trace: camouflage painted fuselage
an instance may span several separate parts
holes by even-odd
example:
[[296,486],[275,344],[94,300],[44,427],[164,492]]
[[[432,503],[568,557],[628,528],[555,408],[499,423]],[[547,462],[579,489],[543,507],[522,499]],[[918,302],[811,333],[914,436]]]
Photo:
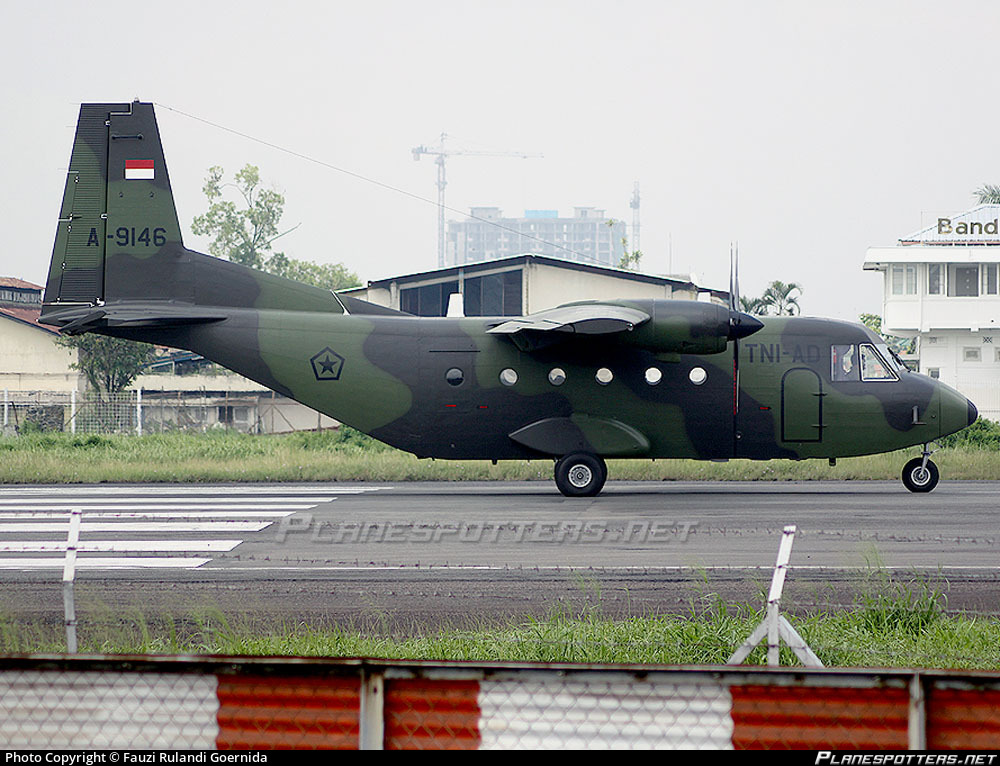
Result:
[[[422,457],[504,459],[583,451],[605,456],[659,458],[827,458],[876,453],[930,441],[969,425],[969,403],[961,394],[925,376],[903,371],[897,379],[866,382],[831,380],[831,346],[881,342],[861,325],[817,319],[769,318],[754,336],[739,342],[738,386],[734,386],[734,346],[714,355],[680,355],[676,361],[659,361],[657,354],[608,339],[569,340],[532,354],[520,351],[510,341],[485,332],[502,319],[437,319],[240,309],[223,322],[162,333],[155,340],[196,351],[381,440]],[[527,447],[510,435],[550,419],[559,419],[559,431]],[[336,378],[311,360],[326,349],[337,365]],[[515,370],[518,381],[509,387],[500,382],[502,370]],[[561,369],[566,379],[558,387],[549,381],[550,370]],[[614,379],[604,385],[595,378],[599,368],[611,370]],[[697,367],[707,372],[704,382],[695,386],[689,373]],[[463,372],[459,386],[447,382],[448,370]],[[647,369],[663,373],[656,386],[647,382]]]
[[731,332],[732,313],[720,307],[674,301],[603,301],[596,310],[648,318],[624,329],[598,329],[589,334],[535,331],[495,334],[508,318],[418,318],[191,252],[183,244],[151,104],[84,105],[81,112],[44,301],[43,320],[73,332],[93,331],[191,350],[392,445],[424,457],[506,459],[586,453],[606,457],[667,458],[830,458],[880,452],[927,442],[967,426],[975,417],[975,408],[955,390],[882,359],[892,374],[866,381],[851,365],[839,368],[836,349],[876,348],[883,341],[859,324],[819,319],[767,318],[738,334]]

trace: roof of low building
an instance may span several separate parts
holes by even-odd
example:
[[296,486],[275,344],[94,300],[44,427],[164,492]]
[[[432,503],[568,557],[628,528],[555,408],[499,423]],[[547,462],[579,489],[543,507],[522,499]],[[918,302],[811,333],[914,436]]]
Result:
[[12,277],[0,277],[0,287],[10,287],[26,289],[32,289],[40,291],[43,289],[42,286],[27,281]]
[[526,253],[518,255],[452,266],[369,281],[367,287],[385,287],[394,282],[413,282],[437,278],[457,277],[460,270],[466,275],[480,271],[495,269],[499,267],[521,265],[532,263],[552,267],[598,274],[634,281],[663,285],[669,285],[679,288],[711,293],[720,296],[727,296],[728,292],[701,287],[692,282],[670,277],[642,273],[625,269],[586,263],[542,255]]
[[55,336],[60,336],[59,332],[53,328],[37,322],[41,312],[41,308],[24,308],[6,307],[0,306],[0,319],[4,318],[30,326],[34,328]]

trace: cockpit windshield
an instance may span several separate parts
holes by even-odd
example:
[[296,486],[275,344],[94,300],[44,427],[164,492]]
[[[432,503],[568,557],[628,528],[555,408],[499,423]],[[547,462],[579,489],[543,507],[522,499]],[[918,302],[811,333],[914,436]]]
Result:
[[890,355],[886,346],[880,345],[878,350],[872,344],[861,344],[859,348],[861,364],[861,380],[868,381],[897,380],[898,374],[895,368],[895,362]]
[[888,346],[880,343],[877,347],[888,361],[894,363],[897,374],[903,372],[908,372],[910,369],[905,362],[895,350]]
[[898,381],[900,372],[906,368],[885,344],[862,343],[858,345],[835,345],[831,347],[831,377],[833,381]]

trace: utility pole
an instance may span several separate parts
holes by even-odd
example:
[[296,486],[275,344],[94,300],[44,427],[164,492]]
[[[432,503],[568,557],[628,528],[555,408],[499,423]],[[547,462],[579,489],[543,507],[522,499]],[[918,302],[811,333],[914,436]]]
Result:
[[447,133],[440,133],[438,147],[431,147],[423,145],[412,148],[413,157],[415,161],[419,161],[421,155],[434,156],[437,167],[437,176],[438,236],[438,268],[443,267],[445,263],[445,188],[447,184],[446,175],[446,157],[462,155],[471,156],[515,157],[523,159],[536,158],[541,158],[542,154],[533,154],[518,152],[472,151],[446,148]]

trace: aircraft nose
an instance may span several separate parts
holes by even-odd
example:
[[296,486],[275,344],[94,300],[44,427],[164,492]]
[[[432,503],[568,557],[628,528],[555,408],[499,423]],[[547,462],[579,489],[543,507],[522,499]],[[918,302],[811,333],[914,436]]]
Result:
[[938,383],[938,388],[940,400],[940,435],[944,436],[961,430],[972,424],[978,418],[978,409],[968,398],[956,390],[942,383]]

